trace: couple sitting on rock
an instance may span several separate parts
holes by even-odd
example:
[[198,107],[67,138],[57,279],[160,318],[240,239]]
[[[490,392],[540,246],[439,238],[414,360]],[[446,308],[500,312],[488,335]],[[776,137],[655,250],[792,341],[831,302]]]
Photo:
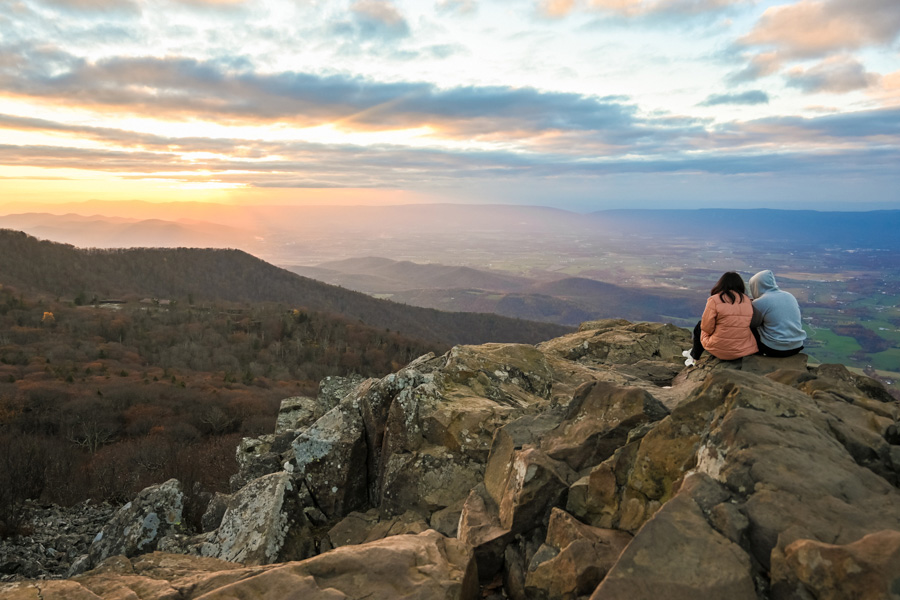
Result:
[[753,276],[749,283],[750,293],[748,297],[742,277],[737,272],[726,272],[712,289],[700,322],[695,327],[693,333],[693,348],[682,353],[686,357],[685,365],[690,366],[701,357],[704,350],[722,360],[733,360],[757,353],[771,357],[788,357],[801,352],[806,335],[802,327],[798,302],[793,295],[778,288],[772,271],[764,270]]

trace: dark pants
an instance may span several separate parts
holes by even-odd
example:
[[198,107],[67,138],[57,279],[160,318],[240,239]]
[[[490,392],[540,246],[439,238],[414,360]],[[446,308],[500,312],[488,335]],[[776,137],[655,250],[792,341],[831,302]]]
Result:
[[704,351],[700,338],[701,338],[701,323],[699,320],[693,331],[692,338],[692,347],[690,353],[691,357],[697,360],[701,357]]
[[769,357],[782,358],[793,356],[801,352],[805,348],[802,345],[796,349],[784,350],[778,350],[770,348],[762,342],[757,328],[750,328],[756,340],[758,348],[759,354]]

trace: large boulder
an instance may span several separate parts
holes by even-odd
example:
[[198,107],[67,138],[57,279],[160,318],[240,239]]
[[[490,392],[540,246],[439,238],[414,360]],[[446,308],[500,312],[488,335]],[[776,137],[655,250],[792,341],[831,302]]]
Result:
[[112,600],[117,599],[168,600],[178,598],[193,599],[192,588],[196,582],[215,578],[221,585],[238,580],[246,573],[240,565],[209,558],[156,552],[128,558],[118,555],[110,557],[93,570],[66,580],[25,581],[0,586],[0,595],[6,600]]
[[639,531],[591,597],[592,600],[656,600],[660,598],[675,600],[693,600],[697,598],[726,598],[736,600],[757,600],[750,556],[738,545],[715,530],[708,522],[701,508],[687,489],[663,506]]
[[229,600],[234,598],[275,599],[294,597],[312,600],[340,599],[393,600],[399,598],[430,600],[475,600],[478,594],[477,576],[471,554],[459,541],[445,537],[432,530],[416,535],[399,535],[358,546],[345,546],[301,562],[282,564],[226,585],[219,585],[215,579],[197,584],[195,594],[205,600]]
[[238,492],[222,499],[226,505],[218,527],[210,532],[190,537],[171,535],[160,543],[159,549],[168,552],[183,552],[248,565],[262,565],[284,560],[302,559],[316,554],[317,550],[312,532],[315,525],[325,522],[305,488],[298,488],[289,473],[281,472],[264,476],[250,482]]
[[[708,427],[715,407],[721,403],[721,399],[696,394],[676,408],[638,441],[621,447],[614,455],[592,470],[587,480],[579,483],[582,489],[592,491],[584,508],[570,506],[573,513],[596,526],[617,528],[632,532],[636,531],[667,501],[674,495],[676,486],[684,474],[694,466],[702,436]],[[592,514],[583,514],[585,510]]]
[[317,398],[312,398],[304,396],[296,396],[282,399],[277,416],[275,433],[277,434],[304,429],[313,423],[334,406],[328,406]]
[[900,531],[888,530],[870,534],[851,544],[838,545],[805,539],[794,542],[785,549],[785,569],[782,586],[785,597],[805,598],[816,598],[820,600],[841,600],[847,598],[863,600],[881,600],[900,596]]
[[130,560],[120,556],[109,559],[97,569],[68,581],[24,582],[0,588],[0,594],[11,600],[36,600],[40,598],[63,598],[77,600],[136,598],[143,600],[232,600],[236,598],[251,598],[259,600],[281,600],[285,598],[303,598],[307,600],[393,600],[400,598],[415,600],[475,600],[478,596],[477,576],[471,554],[463,544],[430,530],[418,535],[399,535],[363,545],[343,547],[305,561],[263,566],[247,567],[208,558],[156,553]]
[[161,540],[168,534],[175,531],[181,524],[184,501],[180,483],[175,478],[160,484],[146,488],[139,493],[137,497],[117,511],[109,522],[96,536],[89,549],[88,562],[85,566],[98,564],[109,556],[120,554],[126,556],[133,556],[154,551]]
[[595,465],[611,456],[628,438],[629,433],[637,427],[660,420],[670,413],[656,398],[643,389],[618,387],[602,381],[596,381],[582,385],[575,393],[564,422],[544,437],[541,447],[550,457],[565,462],[573,469],[577,471],[587,466]]
[[295,480],[309,491],[316,505],[330,518],[339,518],[355,510],[366,507],[368,500],[368,480],[366,468],[367,447],[363,422],[357,405],[351,401],[345,401],[329,411],[303,432],[292,443],[293,458],[290,465]]
[[267,434],[252,438],[243,438],[237,447],[235,455],[239,471],[230,478],[231,491],[236,491],[251,481],[265,475],[281,471],[287,457],[286,452],[290,449],[290,445],[296,434],[290,431],[285,431],[274,434]]
[[342,546],[362,544],[397,535],[422,533],[430,528],[421,515],[413,511],[408,511],[403,514],[382,519],[377,509],[372,509],[364,513],[356,512],[351,513],[331,528],[321,542],[322,551]]
[[568,486],[574,481],[574,473],[563,463],[555,461],[536,448],[526,448],[517,452],[511,464],[505,487],[499,501],[499,519],[502,526],[516,533],[547,525],[552,508],[565,505]]
[[336,406],[359,385],[366,379],[358,374],[352,374],[348,376],[327,376],[320,381],[316,400],[325,412]]
[[477,564],[478,574],[483,581],[488,581],[503,568],[505,550],[515,537],[511,529],[501,526],[498,508],[486,491],[483,485],[478,485],[470,492],[463,505],[456,537],[472,551]]
[[632,539],[631,535],[625,532],[591,527],[580,522],[560,509],[554,509],[549,522],[545,544],[537,551],[528,568],[524,590],[528,598],[554,600],[572,600],[592,593],[603,579]]
[[413,452],[391,454],[383,466],[382,473],[380,508],[384,515],[400,514],[408,510],[416,510],[424,514],[431,514],[461,501],[480,480],[484,465],[463,454],[450,452],[446,447],[430,445]]

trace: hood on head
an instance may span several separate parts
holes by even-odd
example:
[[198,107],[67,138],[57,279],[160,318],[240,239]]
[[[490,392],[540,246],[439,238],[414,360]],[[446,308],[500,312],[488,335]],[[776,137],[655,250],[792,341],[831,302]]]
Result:
[[752,276],[749,282],[749,286],[752,298],[757,298],[769,291],[778,290],[774,275],[771,270],[763,270]]

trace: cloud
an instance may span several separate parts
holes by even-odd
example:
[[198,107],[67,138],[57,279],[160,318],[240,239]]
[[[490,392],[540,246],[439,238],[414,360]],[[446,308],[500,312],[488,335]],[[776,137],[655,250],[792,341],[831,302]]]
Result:
[[434,58],[439,59],[444,59],[459,53],[466,51],[465,47],[457,44],[437,44],[425,48],[424,52]]
[[[888,48],[900,38],[900,3],[895,0],[800,0],[794,3],[768,8],[749,33],[738,40],[735,47],[756,50],[756,55],[744,55],[748,62],[744,68],[728,76],[728,81],[735,83],[747,82],[778,73],[783,72],[787,85],[808,94],[823,92],[832,93],[845,93],[870,87],[876,84],[880,75],[867,72],[864,66],[848,53],[868,48]],[[819,59],[819,63],[811,67],[796,63]]]
[[557,18],[565,16],[569,14],[575,6],[575,0],[542,0],[540,7],[541,14],[551,18]]
[[847,150],[862,151],[867,149],[891,147],[895,153],[900,147],[900,107],[845,113],[826,114],[812,118],[792,116],[771,117],[727,124],[718,127],[711,135],[708,150],[712,151],[745,154],[761,150],[766,151],[772,148],[791,149],[798,153],[802,151],[817,157],[835,155]]
[[844,93],[877,85],[880,79],[880,75],[868,73],[863,65],[851,57],[845,56],[829,58],[808,69],[797,67],[791,69],[786,72],[787,85],[799,89],[807,94],[821,92]]
[[574,154],[565,145],[534,145],[527,153],[514,146],[489,150],[424,148],[385,144],[369,146],[283,141],[165,137],[113,129],[69,125],[45,120],[0,115],[0,127],[65,132],[110,143],[110,149],[0,144],[0,164],[6,165],[103,171],[123,176],[158,176],[193,181],[212,180],[257,187],[400,187],[455,186],[496,179],[524,181],[554,180],[634,173],[700,173],[730,175],[769,173],[804,173],[825,176],[840,174],[893,174],[900,154],[900,108],[810,118],[784,117],[732,123],[717,130],[706,130],[690,120],[683,124],[678,118],[667,128],[654,121],[634,123],[631,137],[623,136],[624,151],[590,154],[591,133],[570,132],[564,142],[580,147]]
[[773,7],[766,10],[751,32],[739,40],[740,45],[773,48],[782,59],[798,59],[821,58],[833,53],[859,49],[866,46],[889,45],[900,35],[900,4],[895,0],[802,0],[797,3]]
[[661,16],[692,16],[720,12],[742,4],[751,4],[753,0],[587,0],[587,6],[594,10],[631,18],[638,17]]
[[900,71],[895,71],[882,77],[879,85],[869,90],[872,95],[885,106],[900,106]]
[[202,8],[206,8],[219,10],[224,8],[237,7],[246,3],[247,0],[168,0],[177,4],[182,4]]
[[31,48],[5,54],[16,58],[0,69],[0,87],[18,96],[60,104],[175,119],[204,119],[227,122],[287,122],[304,127],[336,122],[338,126],[368,129],[394,129],[430,125],[451,136],[476,136],[484,133],[513,132],[527,136],[550,130],[584,130],[600,132],[611,139],[629,134],[633,125],[635,108],[618,98],[600,98],[569,93],[500,86],[462,87],[443,89],[429,83],[414,82],[380,83],[358,77],[287,72],[259,74],[243,63],[230,61],[199,61],[187,58],[113,58],[91,63],[51,48]]
[[769,101],[769,96],[765,92],[758,90],[752,90],[740,93],[730,94],[711,95],[699,105],[704,106],[713,106],[729,104],[740,105],[748,105],[767,104]]
[[74,13],[106,13],[115,12],[137,14],[141,11],[139,3],[134,0],[42,0],[43,4],[62,11]]
[[849,113],[841,113],[803,120],[803,126],[812,131],[818,132],[835,138],[856,139],[884,139],[893,138],[895,143],[900,143],[900,108],[882,109]]
[[436,8],[439,12],[465,14],[472,14],[476,12],[478,7],[476,0],[440,0],[435,4]]
[[410,29],[406,20],[392,3],[387,0],[358,0],[350,6],[353,30],[363,39],[396,39],[410,36]]
[[743,83],[752,81],[778,72],[782,66],[782,62],[779,56],[773,52],[759,54],[751,58],[748,64],[740,71],[733,73],[727,78],[730,83]]

